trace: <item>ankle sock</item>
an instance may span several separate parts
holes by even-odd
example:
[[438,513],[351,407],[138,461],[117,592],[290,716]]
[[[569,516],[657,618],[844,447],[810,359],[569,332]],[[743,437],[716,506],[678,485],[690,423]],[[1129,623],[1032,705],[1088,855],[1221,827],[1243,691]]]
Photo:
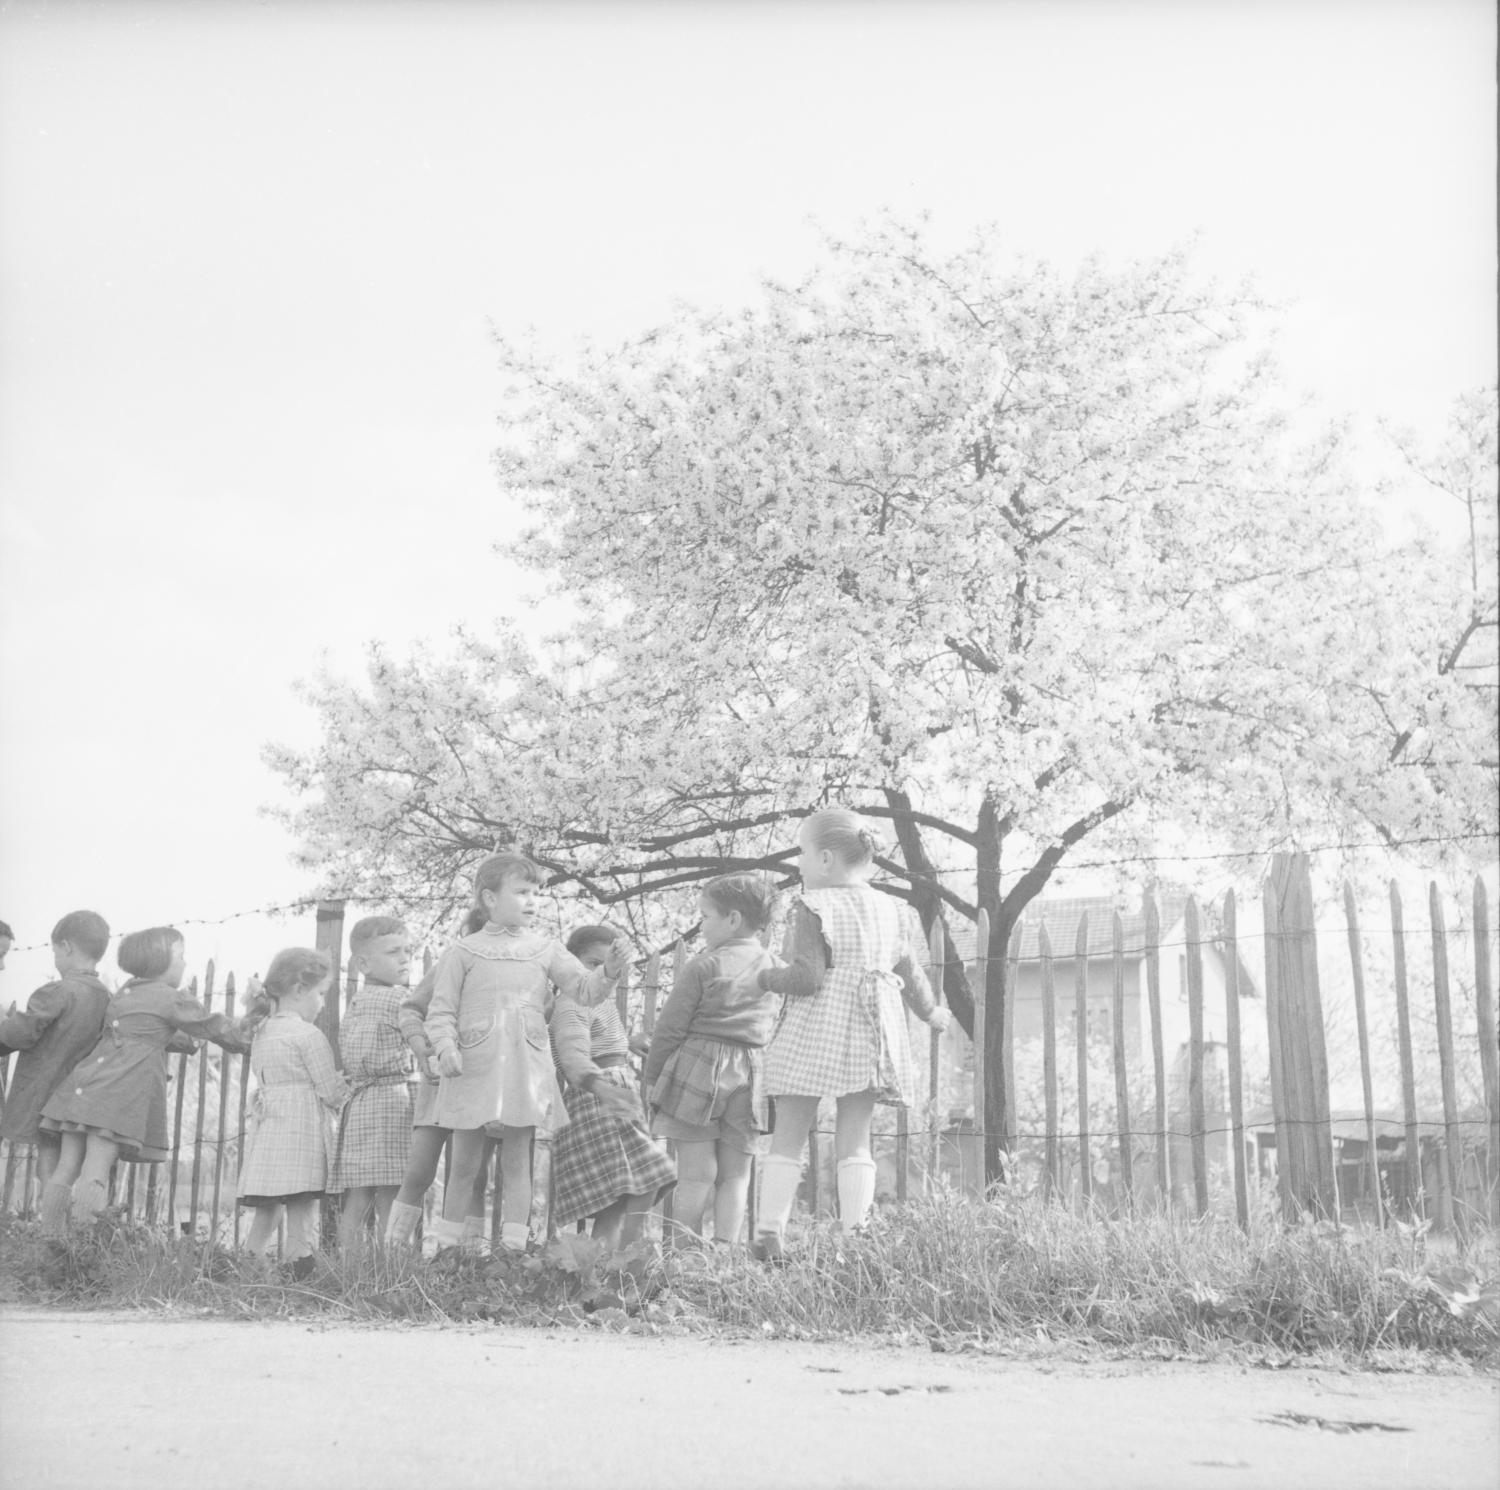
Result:
[[501,1228],[501,1245],[504,1250],[515,1252],[521,1252],[525,1250],[529,1241],[530,1232],[528,1224],[515,1222],[504,1222]]
[[105,1206],[107,1195],[106,1185],[101,1181],[80,1179],[74,1184],[71,1205],[71,1219],[76,1224],[85,1226],[90,1224]]
[[464,1222],[460,1221],[450,1221],[438,1215],[432,1222],[432,1233],[438,1252],[461,1246],[463,1241]]
[[384,1241],[387,1246],[411,1247],[416,1227],[422,1216],[422,1206],[403,1203],[398,1200],[392,1202],[384,1235]]

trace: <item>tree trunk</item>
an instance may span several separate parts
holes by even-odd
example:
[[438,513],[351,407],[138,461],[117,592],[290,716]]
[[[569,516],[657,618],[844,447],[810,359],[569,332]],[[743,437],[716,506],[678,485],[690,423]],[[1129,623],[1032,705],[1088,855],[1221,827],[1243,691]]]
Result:
[[1007,1116],[1009,1097],[1006,1081],[1007,1064],[1004,1057],[1011,1033],[1006,1024],[1007,952],[1012,924],[1004,914],[1001,892],[1000,862],[1003,833],[993,799],[988,794],[982,799],[978,821],[977,902],[980,910],[988,913],[989,934],[984,991],[984,1049],[975,1055],[984,1061],[985,1111],[976,1115],[976,1125],[981,1135],[985,1187],[1006,1179],[1004,1154],[1008,1151]]

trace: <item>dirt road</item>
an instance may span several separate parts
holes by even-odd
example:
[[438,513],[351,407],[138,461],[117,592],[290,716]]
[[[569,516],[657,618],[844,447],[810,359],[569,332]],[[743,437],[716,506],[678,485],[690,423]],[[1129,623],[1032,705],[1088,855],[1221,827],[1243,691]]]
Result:
[[1483,1378],[1352,1374],[1171,1364],[1038,1365],[921,1352],[766,1342],[729,1343],[503,1329],[372,1328],[7,1310],[0,1317],[0,1477],[4,1490],[199,1490],[410,1487],[414,1490],[590,1486],[725,1490],[729,1487],[1006,1487],[1292,1490],[1494,1488],[1500,1475],[1500,1382]]

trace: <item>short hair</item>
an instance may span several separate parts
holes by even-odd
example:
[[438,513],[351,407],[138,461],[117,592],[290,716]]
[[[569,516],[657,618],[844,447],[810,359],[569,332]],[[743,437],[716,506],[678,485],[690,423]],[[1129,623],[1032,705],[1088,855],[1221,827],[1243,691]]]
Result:
[[805,821],[804,828],[816,850],[830,852],[846,866],[857,868],[872,864],[879,841],[867,822],[853,811],[843,808],[825,808],[810,814]]
[[738,911],[750,930],[759,931],[769,923],[776,899],[776,887],[766,875],[747,873],[736,873],[716,877],[703,884],[702,893],[723,915]]
[[158,978],[165,974],[170,966],[175,948],[185,942],[181,932],[170,926],[161,926],[123,935],[115,957],[120,969],[133,977],[143,979]]
[[600,944],[612,944],[621,935],[615,928],[602,924],[587,924],[574,929],[566,939],[565,949],[576,958],[589,947]]
[[97,962],[105,955],[110,937],[110,928],[102,916],[93,911],[82,910],[69,913],[60,919],[53,928],[50,938],[53,944],[68,942]]
[[363,918],[355,923],[350,933],[350,952],[355,955],[360,953],[368,943],[380,937],[407,932],[406,924],[396,916],[378,915]]
[[514,852],[505,852],[492,856],[481,863],[475,873],[474,883],[475,909],[483,908],[482,895],[487,891],[493,892],[499,889],[507,877],[515,877],[539,886],[545,882],[545,874],[542,868],[524,855]]

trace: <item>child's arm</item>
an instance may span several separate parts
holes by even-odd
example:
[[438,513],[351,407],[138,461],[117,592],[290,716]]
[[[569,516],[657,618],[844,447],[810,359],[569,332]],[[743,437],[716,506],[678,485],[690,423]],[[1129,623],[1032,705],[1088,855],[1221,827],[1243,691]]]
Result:
[[458,1022],[465,968],[460,948],[454,945],[444,952],[436,967],[433,989],[424,1026],[424,1032],[438,1063],[440,1074],[451,1077],[462,1074],[462,1059],[458,1044]]
[[56,1019],[66,1011],[70,1001],[68,993],[62,981],[55,981],[37,989],[30,997],[24,1011],[18,1011],[13,1004],[0,1023],[0,1044],[17,1051],[33,1048]]
[[436,979],[437,966],[435,964],[403,999],[398,1010],[398,1024],[403,1037],[415,1056],[420,1070],[429,1079],[436,1079],[433,1050],[425,1032],[423,1021],[429,1009]]
[[549,946],[546,967],[547,975],[562,997],[570,999],[585,1007],[597,1005],[613,994],[618,983],[628,973],[628,944],[620,937],[611,946],[603,965],[590,971],[559,943],[554,942]]
[[688,1034],[705,992],[705,962],[710,959],[701,955],[689,960],[683,967],[664,1006],[657,1017],[645,1068],[645,1079],[648,1090],[655,1084],[669,1058],[681,1045]]
[[251,1041],[247,1031],[247,1021],[206,1011],[200,1002],[189,993],[179,990],[172,1006],[165,1016],[170,1026],[178,1033],[194,1039],[206,1039],[228,1050],[243,1052],[250,1050]]
[[168,1040],[165,1049],[168,1053],[178,1053],[193,1054],[199,1049],[199,1043],[190,1036],[178,1031],[173,1031]]
[[349,1085],[336,1066],[330,1045],[323,1033],[312,1026],[316,1038],[299,1041],[297,1047],[318,1097],[327,1107],[335,1109],[343,1105],[350,1095]]
[[799,903],[794,906],[782,953],[786,966],[761,969],[756,976],[756,985],[760,990],[774,992],[793,997],[808,997],[818,992],[833,960],[816,913]]
[[910,947],[906,945],[899,955],[893,969],[902,982],[902,996],[907,1005],[925,1022],[940,1032],[950,1027],[952,1022],[951,1012],[937,1003],[923,966],[915,957]]
[[641,1117],[640,1101],[634,1092],[609,1080],[592,1059],[590,1017],[586,1010],[567,997],[558,997],[549,1023],[555,1060],[571,1085],[594,1096],[610,1115],[625,1122]]

